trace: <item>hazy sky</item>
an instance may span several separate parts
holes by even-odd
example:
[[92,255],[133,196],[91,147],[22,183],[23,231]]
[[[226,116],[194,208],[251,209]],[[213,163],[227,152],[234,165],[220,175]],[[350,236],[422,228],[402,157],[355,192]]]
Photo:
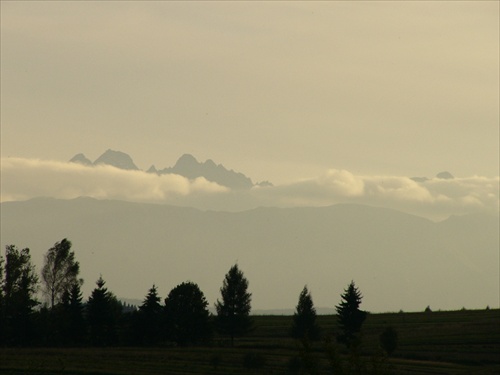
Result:
[[1,1],[1,157],[66,161],[80,151],[93,160],[109,148],[129,153],[140,168],[172,166],[183,153],[190,153],[203,161],[209,158],[248,175],[254,181],[269,180],[278,185],[326,174],[329,169],[346,170],[357,176],[433,176],[444,169],[459,177],[484,176],[492,179],[499,175],[499,1],[353,2],[119,2]]
[[[320,206],[349,202],[388,207],[438,220],[454,214],[499,213],[500,1],[322,1],[318,2],[252,1],[1,1],[1,162],[0,201],[23,200],[38,196],[72,199],[79,196],[193,206],[204,209],[239,210],[262,206]],[[94,160],[108,149],[127,152],[142,170],[154,163],[158,169],[173,166],[181,155],[188,152],[201,161],[209,159],[249,176],[254,182],[270,180],[275,186],[236,192],[201,178],[191,181],[181,176],[148,174],[142,171],[126,171],[107,166],[87,167],[67,161],[79,152]],[[432,178],[440,171],[450,171],[456,178],[448,180]],[[409,179],[414,176],[430,177],[424,183]]]

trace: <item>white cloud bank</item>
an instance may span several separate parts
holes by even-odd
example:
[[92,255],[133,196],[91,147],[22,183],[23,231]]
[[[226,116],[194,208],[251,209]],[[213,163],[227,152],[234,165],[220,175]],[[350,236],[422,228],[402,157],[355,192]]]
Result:
[[1,201],[23,200],[41,196],[68,199],[85,196],[101,199],[115,199],[142,202],[165,202],[181,196],[210,194],[224,192],[228,189],[202,178],[190,180],[182,176],[172,174],[159,176],[141,171],[128,171],[105,165],[90,167],[81,164],[18,158],[4,158],[1,162]]
[[279,201],[280,205],[305,204],[314,206],[349,202],[387,207],[435,219],[442,219],[452,215],[457,215],[473,213],[499,214],[499,177],[483,177],[475,176],[463,178],[443,179],[434,178],[423,182],[417,182],[408,177],[396,176],[357,176],[347,171],[334,169],[328,171],[325,175],[298,183],[278,187],[273,191],[269,189],[268,194]]
[[347,202],[387,207],[434,219],[442,219],[455,214],[486,213],[499,215],[499,177],[485,177],[475,176],[463,178],[445,179],[434,178],[423,182],[417,182],[408,177],[394,176],[359,176],[345,170],[332,169],[317,178],[271,187],[256,187],[250,190],[234,191],[202,178],[192,180],[173,174],[159,176],[141,171],[127,171],[108,166],[89,167],[73,163],[17,158],[3,158],[1,162],[1,201],[24,200],[41,196],[68,199],[85,196],[101,199],[114,199],[132,201],[183,205],[206,209],[235,211],[264,206],[288,207],[295,206],[323,206]]

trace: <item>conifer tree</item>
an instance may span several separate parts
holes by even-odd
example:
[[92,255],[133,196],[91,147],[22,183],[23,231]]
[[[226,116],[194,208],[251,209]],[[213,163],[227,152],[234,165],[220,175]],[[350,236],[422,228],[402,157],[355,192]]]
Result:
[[157,288],[154,284],[149,290],[142,304],[139,308],[137,324],[138,324],[137,334],[141,337],[142,344],[154,344],[158,342],[161,336],[163,330],[162,323],[162,312],[163,308],[160,303],[161,299],[158,295]]
[[291,333],[292,337],[300,339],[306,338],[311,340],[315,340],[319,338],[319,327],[316,322],[317,315],[310,292],[308,290],[307,286],[305,286],[299,296],[299,300],[293,317],[293,321]]
[[100,346],[104,345],[108,345],[116,342],[117,337],[116,326],[121,310],[120,305],[115,296],[104,287],[105,283],[101,276],[96,282],[97,286],[92,292],[87,303],[87,314],[90,333],[90,339],[92,344]]
[[79,282],[73,284],[73,286],[63,294],[61,306],[62,308],[65,321],[65,342],[71,345],[81,345],[84,343],[86,328],[86,323],[84,317],[84,308],[83,299]]
[[244,276],[242,271],[240,271],[237,264],[230,268],[223,281],[223,285],[220,290],[223,301],[216,300],[215,306],[217,313],[215,322],[217,330],[221,333],[230,335],[231,341],[231,345],[234,346],[234,337],[240,335],[246,334],[252,327],[252,321],[249,315],[251,308],[251,293],[247,293],[248,285],[248,281]]
[[339,341],[345,344],[350,348],[353,343],[357,342],[359,332],[366,317],[366,312],[359,309],[361,303],[362,297],[361,293],[355,285],[354,281],[352,281],[341,296],[342,300],[336,307],[338,322],[340,330],[340,334],[337,337]]
[[162,311],[162,307],[160,303],[161,299],[158,295],[157,288],[154,284],[149,290],[142,304],[139,308],[140,312],[151,315],[158,314]]

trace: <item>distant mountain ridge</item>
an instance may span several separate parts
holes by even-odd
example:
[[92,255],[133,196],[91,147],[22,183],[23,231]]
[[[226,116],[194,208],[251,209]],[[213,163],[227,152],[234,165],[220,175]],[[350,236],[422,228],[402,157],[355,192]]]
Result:
[[[435,178],[440,179],[453,179],[455,178],[452,174],[447,171],[445,171],[438,173],[435,177]],[[425,182],[430,180],[429,178],[425,177],[411,177],[412,180],[419,183],[425,183]]]
[[69,160],[69,162],[78,163],[89,166],[94,166],[103,164],[113,166],[120,169],[129,170],[140,170],[134,163],[132,159],[129,155],[125,153],[120,151],[116,151],[109,149],[106,151],[93,162],[86,157],[83,153],[76,154],[74,157]]
[[[261,187],[274,186],[268,181],[264,181],[254,184],[251,179],[242,173],[231,169],[227,169],[221,164],[216,164],[211,158],[203,162],[199,162],[192,154],[183,154],[177,161],[173,167],[168,167],[161,169],[157,169],[153,163],[145,172],[159,175],[170,174],[175,174],[183,176],[189,179],[195,179],[203,176],[207,180],[232,189],[249,189],[255,186],[263,186]],[[140,170],[135,164],[130,156],[124,152],[108,149],[93,162],[86,157],[83,153],[78,153],[68,161],[78,163],[88,166],[103,165],[110,165],[123,170]],[[453,175],[446,170],[437,174],[434,178],[441,179],[454,179]],[[414,181],[418,183],[424,183],[430,179],[426,177],[409,177]]]
[[166,168],[156,172],[159,174],[167,174],[171,173],[181,175],[190,179],[194,179],[198,177],[204,177],[210,181],[216,182],[221,185],[237,189],[246,189],[250,188],[254,185],[251,180],[243,174],[232,170],[227,170],[223,165],[219,164],[217,165],[210,159],[204,162],[198,162],[195,157],[189,154],[185,154],[181,156],[173,167]]
[[[175,174],[183,176],[189,179],[194,179],[199,177],[203,177],[209,181],[234,189],[250,189],[254,184],[251,179],[242,173],[227,169],[221,164],[216,164],[213,160],[209,159],[204,162],[198,162],[196,158],[189,154],[183,154],[177,161],[173,167],[169,167],[159,170],[153,165],[147,170],[147,173],[154,173],[159,175],[168,174]],[[69,161],[89,166],[103,164],[126,170],[139,170],[129,155],[120,151],[108,150],[93,162],[86,158],[84,154],[80,153],[75,156]],[[257,184],[261,186],[268,186],[273,185],[266,181]]]
[[102,164],[111,165],[121,169],[130,170],[140,170],[134,163],[132,159],[128,154],[118,151],[108,149],[108,150],[97,159],[95,160],[93,164],[96,165]]
[[0,203],[1,247],[11,244],[30,248],[38,270],[43,263],[43,254],[57,241],[66,238],[71,240],[85,280],[84,293],[88,294],[101,273],[111,291],[122,297],[141,299],[154,282],[163,296],[173,287],[183,281],[190,280],[199,283],[211,305],[220,296],[219,291],[225,272],[237,261],[249,279],[254,309],[294,309],[299,294],[305,284],[311,289],[317,306],[334,307],[340,294],[350,280],[355,280],[364,295],[364,307],[371,311],[422,311],[428,304],[434,309],[483,308],[488,305],[497,307],[499,289],[498,278],[499,218],[485,215],[454,216],[442,222],[436,222],[390,209],[354,204],[342,204],[326,207],[280,208],[261,208],[234,213],[219,211],[204,211],[185,207],[83,198],[68,200],[40,198],[26,201]]
[[77,163],[90,166],[93,165],[92,161],[87,158],[83,153],[78,153],[80,154],[77,154],[72,158],[68,162]]

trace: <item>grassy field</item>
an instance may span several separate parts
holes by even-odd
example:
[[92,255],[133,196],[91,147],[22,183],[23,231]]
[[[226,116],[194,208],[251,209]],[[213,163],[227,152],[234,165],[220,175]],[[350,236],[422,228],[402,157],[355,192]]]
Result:
[[[254,316],[255,328],[251,334],[237,340],[234,348],[229,347],[226,338],[216,338],[212,346],[184,348],[166,347],[160,348],[0,348],[0,374],[117,374],[289,374],[291,358],[299,354],[302,347],[300,343],[289,338],[288,334],[292,318],[288,316]],[[500,374],[500,310],[466,310],[449,312],[370,314],[363,327],[362,359],[369,362],[372,355],[378,352],[378,336],[386,326],[393,326],[399,334],[398,347],[386,364],[393,374],[429,375],[446,374]],[[320,374],[331,374],[325,354],[323,342],[314,342],[310,354],[318,364]],[[335,316],[318,316],[324,335],[330,335],[336,328]]]

